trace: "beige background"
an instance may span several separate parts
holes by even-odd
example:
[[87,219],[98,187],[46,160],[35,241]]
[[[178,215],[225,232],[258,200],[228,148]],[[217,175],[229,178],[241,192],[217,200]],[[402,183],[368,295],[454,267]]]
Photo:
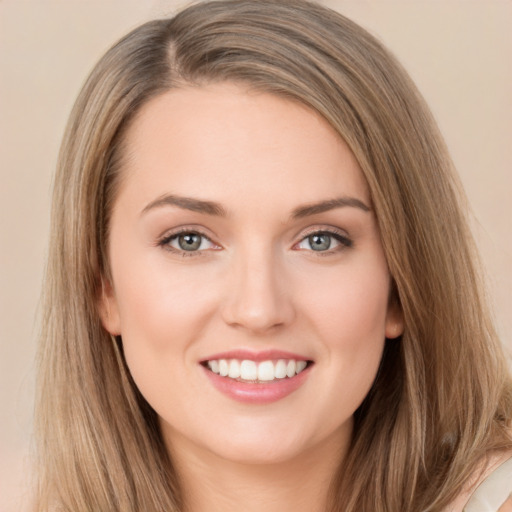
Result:
[[[30,443],[35,343],[37,324],[35,320],[47,238],[50,184],[65,120],[80,86],[94,62],[121,35],[144,20],[168,14],[188,3],[183,1],[71,0],[0,0],[0,420],[0,512],[19,510],[19,503],[25,502],[29,478],[28,456]],[[419,85],[440,125],[462,177],[474,211],[474,225],[486,266],[499,329],[508,350],[512,350],[512,200],[510,193],[512,186],[512,0],[327,0],[321,3],[335,8],[353,18],[379,37],[400,59]]]

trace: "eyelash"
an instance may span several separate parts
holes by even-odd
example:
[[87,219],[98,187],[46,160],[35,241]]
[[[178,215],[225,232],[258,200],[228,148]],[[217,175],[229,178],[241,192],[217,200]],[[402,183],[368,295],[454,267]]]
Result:
[[312,236],[317,235],[326,235],[330,237],[335,239],[340,245],[333,249],[328,249],[324,251],[315,251],[311,248],[309,251],[320,257],[327,256],[343,251],[352,247],[354,242],[347,236],[345,232],[332,228],[328,229],[315,229],[308,232],[303,235],[300,241],[296,244],[294,244],[294,247],[302,243],[307,239]]
[[[306,233],[302,237],[293,247],[296,247],[310,237],[314,235],[326,235],[335,239],[341,245],[333,249],[328,249],[324,251],[317,251],[310,249],[309,251],[320,257],[331,255],[350,248],[353,246],[353,241],[343,232],[333,228],[328,229],[316,229]],[[167,234],[157,241],[157,245],[168,251],[179,255],[183,257],[192,257],[203,256],[206,250],[189,251],[177,249],[171,246],[170,243],[181,235],[186,234],[197,235],[215,245],[210,237],[198,230],[185,227],[177,231]]]
[[204,255],[205,250],[189,251],[182,250],[174,248],[170,244],[173,240],[184,234],[198,235],[202,238],[207,240],[214,244],[214,242],[207,235],[196,229],[191,229],[186,227],[166,235],[158,241],[157,245],[170,252],[174,253],[183,257],[195,257]]

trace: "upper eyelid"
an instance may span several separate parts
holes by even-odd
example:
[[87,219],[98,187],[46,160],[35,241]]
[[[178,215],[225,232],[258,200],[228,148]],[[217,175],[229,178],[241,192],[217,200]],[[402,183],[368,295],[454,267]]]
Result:
[[319,225],[319,226],[310,227],[300,231],[294,238],[299,241],[300,241],[307,237],[317,233],[322,233],[342,236],[348,239],[351,239],[351,237],[347,230],[338,227],[332,226],[323,226]]
[[169,229],[163,232],[158,238],[159,242],[166,239],[171,239],[182,234],[187,233],[195,233],[210,240],[211,242],[216,243],[214,240],[215,237],[206,232],[207,231],[199,227],[191,226],[178,227],[180,228]]

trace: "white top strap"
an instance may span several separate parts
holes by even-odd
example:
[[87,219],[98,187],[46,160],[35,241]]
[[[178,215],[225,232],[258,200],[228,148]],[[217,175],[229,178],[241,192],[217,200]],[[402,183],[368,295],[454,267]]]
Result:
[[512,456],[496,468],[491,474],[484,479],[474,492],[465,507],[463,512],[497,512],[500,507],[512,493]]

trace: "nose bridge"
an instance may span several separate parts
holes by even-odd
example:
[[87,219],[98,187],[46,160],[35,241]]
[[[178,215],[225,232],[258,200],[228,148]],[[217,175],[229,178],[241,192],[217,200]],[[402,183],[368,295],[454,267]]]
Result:
[[227,299],[224,311],[225,321],[232,326],[242,327],[255,332],[263,332],[288,323],[293,317],[293,308],[282,267],[278,256],[270,245],[263,247],[259,244],[250,244],[244,248],[240,248],[233,257],[227,289]]

